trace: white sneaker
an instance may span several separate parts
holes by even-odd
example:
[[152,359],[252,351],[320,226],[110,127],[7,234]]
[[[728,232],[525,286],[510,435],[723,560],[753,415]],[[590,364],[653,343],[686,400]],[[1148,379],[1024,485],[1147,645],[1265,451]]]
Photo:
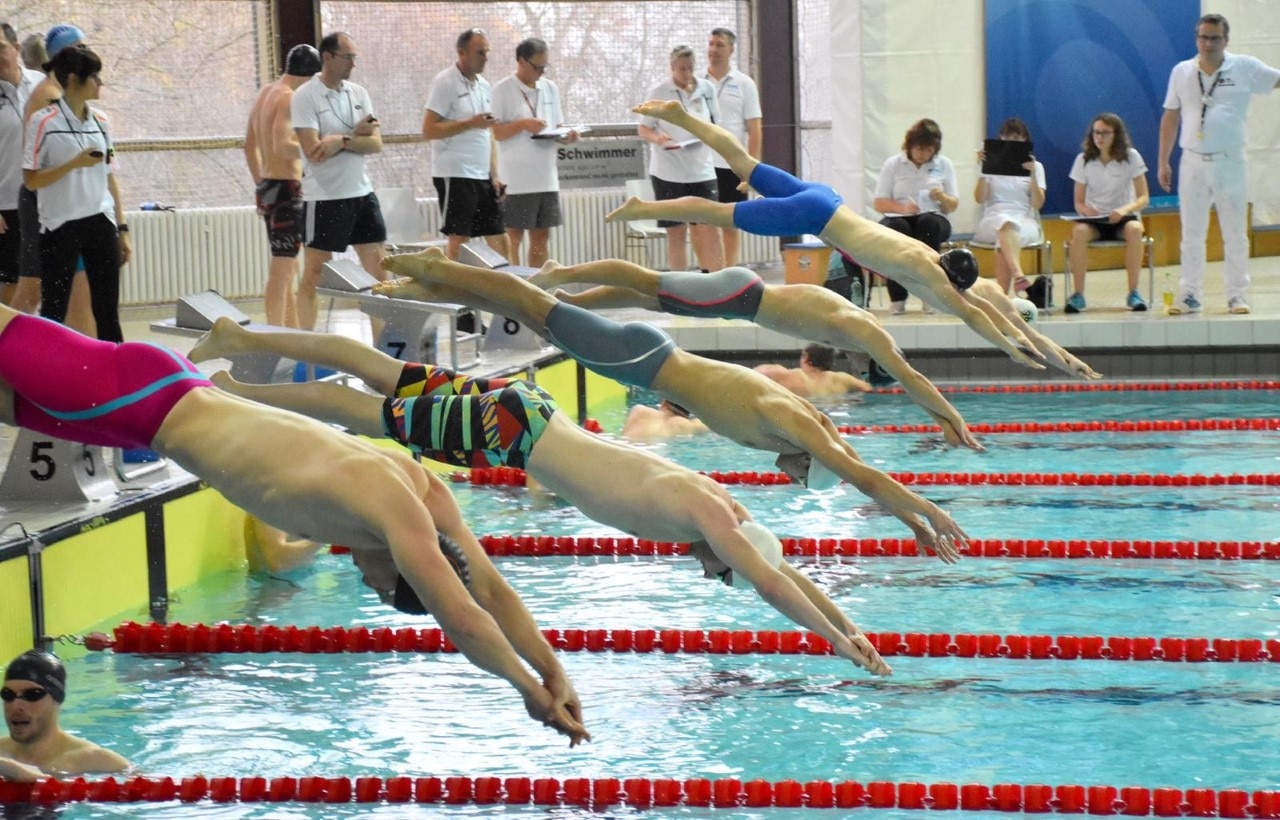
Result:
[[1232,297],[1228,302],[1228,312],[1232,314],[1250,314],[1250,307],[1244,297]]
[[1201,303],[1193,296],[1189,294],[1184,294],[1168,308],[1168,315],[1182,315],[1186,314],[1199,313],[1202,308]]
[[922,303],[922,313],[928,315],[932,315],[937,313],[937,310],[927,303]]
[[893,315],[905,315],[905,301],[892,301],[890,307],[890,313]]

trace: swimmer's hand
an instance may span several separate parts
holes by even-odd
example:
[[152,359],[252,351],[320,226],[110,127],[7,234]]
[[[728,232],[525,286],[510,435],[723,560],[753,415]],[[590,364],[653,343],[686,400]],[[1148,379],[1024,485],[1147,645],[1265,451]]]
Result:
[[1078,359],[1070,358],[1071,374],[1087,380],[1097,380],[1103,378],[1103,374],[1096,372],[1086,363]]
[[923,549],[931,549],[945,563],[951,564],[958,563],[969,537],[948,514],[934,505],[934,511],[928,514],[930,529],[918,524],[912,526],[918,546]]
[[575,689],[567,677],[560,677],[544,681],[544,685],[552,695],[554,707],[579,727],[580,733],[570,735],[570,744],[571,748],[577,745],[584,740],[591,741],[591,734],[584,728],[581,705]]
[[848,646],[835,646],[836,653],[841,656],[868,670],[871,674],[879,676],[889,676],[893,674],[893,670],[883,659],[867,637],[857,627],[853,627],[844,635],[848,640]]
[[565,708],[557,707],[551,693],[547,688],[539,686],[524,695],[525,708],[530,717],[570,738],[571,747],[585,739],[589,740],[590,736],[581,723],[571,717]]
[[[1024,350],[1025,346],[1014,339],[1015,347],[1006,350],[1011,359],[1027,367],[1034,369],[1042,370],[1046,367],[1036,358],[1042,358],[1038,352],[1035,359]],[[1029,347],[1032,350],[1036,350],[1028,344],[1025,347]]]
[[964,446],[979,452],[985,452],[985,448],[973,435],[963,423],[958,427],[949,420],[937,417],[946,443],[951,446]]

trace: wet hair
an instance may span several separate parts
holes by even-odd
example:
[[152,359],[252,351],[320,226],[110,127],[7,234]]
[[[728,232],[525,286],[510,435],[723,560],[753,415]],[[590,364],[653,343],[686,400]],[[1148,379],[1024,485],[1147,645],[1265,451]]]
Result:
[[942,145],[942,132],[936,121],[929,118],[923,118],[912,125],[905,134],[902,150],[908,154],[912,148],[931,148],[940,153]]
[[1212,25],[1221,26],[1222,30],[1223,36],[1229,38],[1230,27],[1228,21],[1222,14],[1210,13],[1202,16],[1197,23],[1197,32],[1200,25]]
[[102,67],[101,59],[91,50],[86,47],[64,48],[46,64],[46,70],[52,74],[63,88],[67,88],[69,80],[73,75],[82,83],[87,82],[90,77],[99,73]]
[[518,60],[521,59],[529,61],[535,56],[546,53],[548,49],[547,43],[543,40],[539,38],[527,38],[517,45],[515,53]]
[[20,47],[21,58],[26,67],[34,69],[43,66],[49,59],[43,36],[38,33],[33,33],[23,40]]
[[307,44],[297,44],[288,52],[285,63],[285,74],[300,77],[309,77],[319,72],[322,66],[320,54],[315,48]]
[[485,32],[479,28],[470,28],[460,34],[456,41],[456,48],[460,50],[467,48],[472,40],[476,37],[486,37]]
[[340,38],[345,36],[349,38],[351,36],[342,31],[334,31],[324,36],[318,44],[318,49],[321,54],[337,55],[340,50]]
[[1003,121],[997,133],[997,137],[1015,136],[1020,137],[1029,142],[1030,138],[1029,130],[1025,122],[1020,117],[1010,117]]
[[8,664],[5,674],[5,680],[25,680],[36,684],[47,691],[54,700],[60,704],[66,699],[66,671],[61,661],[55,656],[42,650],[32,649],[20,655]]
[[[469,563],[461,547],[454,540],[442,533],[437,533],[440,550],[464,586],[469,586],[470,580]],[[425,615],[430,613],[403,575],[398,575],[391,605],[396,609],[407,614]]]
[[811,343],[805,347],[803,352],[807,358],[810,365],[817,369],[825,371],[829,371],[833,369],[835,357],[835,349],[829,346],[816,343]]
[[736,47],[736,35],[730,29],[722,27],[716,27],[710,32],[710,36],[719,36],[725,38],[730,46],[732,48]]
[[1090,121],[1082,143],[1082,151],[1086,162],[1100,159],[1101,152],[1092,139],[1092,130],[1095,122],[1100,121],[1111,127],[1115,132],[1110,152],[1110,159],[1122,161],[1126,159],[1130,145],[1126,127],[1122,119],[1115,113],[1105,112],[1096,116]]
[[687,45],[678,45],[670,52],[670,62],[673,63],[678,59],[687,58],[694,58],[695,54],[693,48]]

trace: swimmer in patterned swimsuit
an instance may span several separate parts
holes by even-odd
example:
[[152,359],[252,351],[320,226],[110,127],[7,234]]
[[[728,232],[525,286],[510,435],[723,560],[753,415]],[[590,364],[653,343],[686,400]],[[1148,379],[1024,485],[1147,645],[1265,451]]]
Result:
[[[348,544],[369,585],[415,611],[429,610],[470,661],[509,682],[520,694],[528,715],[579,742],[589,737],[581,722],[577,697],[555,655],[516,596],[496,572],[464,522],[448,487],[404,454],[389,452],[307,418],[238,398],[217,389],[177,352],[147,343],[111,343],[90,339],[52,321],[21,314],[0,304],[0,422],[91,445],[132,448],[150,447],[192,473],[232,502],[280,529],[317,540]],[[457,543],[470,569],[458,567],[441,547],[446,533]]]
[[[748,530],[763,531],[721,485],[704,476],[653,454],[582,430],[541,391],[520,381],[474,379],[441,368],[403,363],[355,340],[333,335],[298,331],[256,332],[224,317],[190,352],[196,361],[265,351],[356,375],[380,396],[328,382],[268,385],[243,385],[221,372],[212,377],[217,385],[238,395],[344,425],[353,433],[420,441],[411,424],[407,432],[385,419],[389,408],[410,397],[445,414],[445,406],[477,408],[480,397],[499,395],[519,385],[528,428],[493,448],[472,428],[471,444],[510,463],[522,460],[530,476],[593,519],[643,539],[690,543],[690,553],[702,563],[705,577],[729,581],[735,577],[752,585],[763,600],[801,626],[832,641],[837,654],[881,676],[892,671],[860,631],[818,587],[784,561],[774,567],[764,560]],[[463,439],[454,434],[442,445],[451,463],[463,462],[452,449]],[[428,429],[438,426],[429,412],[420,417],[416,408],[408,415]]]

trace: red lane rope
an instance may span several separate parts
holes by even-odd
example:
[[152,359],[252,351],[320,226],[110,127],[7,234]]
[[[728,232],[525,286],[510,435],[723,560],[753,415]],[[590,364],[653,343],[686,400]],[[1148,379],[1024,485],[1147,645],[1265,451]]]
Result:
[[[1280,418],[1213,418],[1207,419],[1130,420],[985,423],[969,424],[968,429],[975,434],[1033,433],[1128,432],[1140,433],[1174,431],[1280,431]],[[940,433],[940,426],[931,424],[844,425],[837,428],[841,434],[892,433],[910,433],[917,434]]]
[[[1146,383],[1132,382],[1082,382],[1034,384],[940,386],[939,391],[945,393],[1066,393],[1101,392],[1176,392],[1222,390],[1280,390],[1280,381],[1268,380],[1251,380],[1247,381],[1169,382]],[[893,394],[905,392],[901,387],[879,388],[873,392]]]
[[[1280,541],[1198,541],[1007,539],[971,539],[961,551],[964,556],[974,558],[1129,559],[1196,560],[1280,560]],[[489,555],[503,557],[551,557],[660,556],[687,555],[688,543],[660,542],[623,536],[569,536],[491,535],[479,536],[479,542]],[[793,557],[919,557],[932,554],[919,548],[913,538],[809,538],[781,537],[784,554]],[[345,554],[349,548],[334,546],[332,552]]]
[[[889,476],[907,486],[1156,486],[1161,487],[1242,486],[1280,486],[1280,474],[1153,474],[1141,473],[1101,474],[1068,472],[1062,473],[935,473],[889,472]],[[527,474],[522,469],[511,467],[475,468],[451,474],[452,481],[459,483],[468,482],[476,486],[526,486]],[[712,471],[703,473],[719,483],[730,485],[753,485],[766,486],[791,484],[790,478],[783,472],[739,471]]]
[[[881,632],[865,634],[883,656],[982,658],[1191,662],[1280,662],[1280,639],[1238,639],[1195,637],[1005,635],[962,633]],[[458,649],[439,628],[309,627],[241,624],[195,625],[127,622],[114,628],[114,639],[97,632],[85,638],[84,645],[91,650],[128,654],[181,653],[258,653],[295,652],[311,654],[404,652],[451,653]],[[799,631],[702,629],[542,629],[551,647],[568,652],[723,654],[776,654],[833,655],[831,644],[819,635]]]
[[548,778],[479,776],[427,777],[206,777],[202,775],[180,779],[136,777],[119,781],[110,777],[99,781],[42,779],[33,784],[0,782],[0,803],[129,802],[202,802],[419,803],[572,806],[598,809],[623,805],[633,808],[676,807],[888,808],[1012,812],[1173,817],[1280,818],[1280,790],[1120,787],[1105,785],[1000,783],[996,785],[878,781],[782,781],[692,778]]

